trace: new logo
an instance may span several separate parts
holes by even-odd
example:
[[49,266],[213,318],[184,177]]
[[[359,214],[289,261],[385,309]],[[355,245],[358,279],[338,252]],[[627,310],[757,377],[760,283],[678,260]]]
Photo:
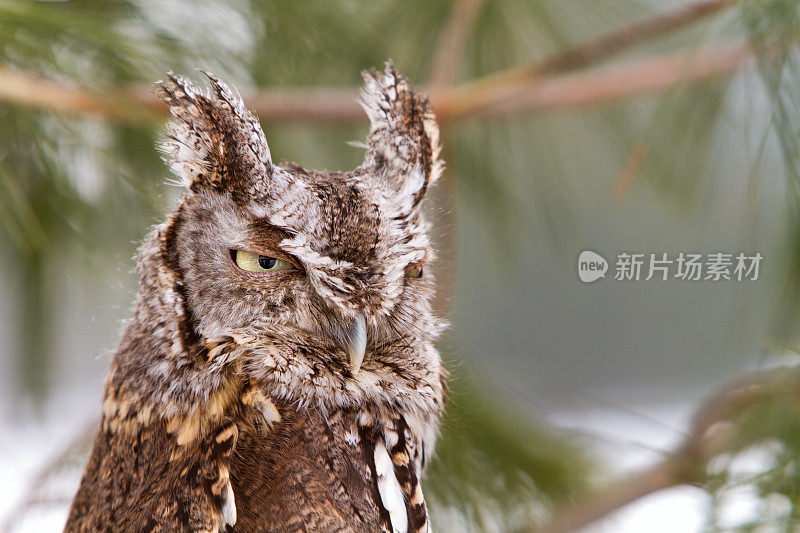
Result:
[[587,250],[580,253],[578,260],[578,276],[582,282],[589,283],[601,278],[605,278],[605,274],[608,269],[608,262],[600,255],[592,251]]

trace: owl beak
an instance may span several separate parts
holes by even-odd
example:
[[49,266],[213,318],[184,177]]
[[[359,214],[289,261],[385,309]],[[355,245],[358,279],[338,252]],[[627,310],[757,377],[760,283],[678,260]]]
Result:
[[351,372],[354,377],[359,373],[365,355],[367,340],[366,322],[363,315],[359,314],[353,323],[347,334],[344,344],[344,347],[349,357]]

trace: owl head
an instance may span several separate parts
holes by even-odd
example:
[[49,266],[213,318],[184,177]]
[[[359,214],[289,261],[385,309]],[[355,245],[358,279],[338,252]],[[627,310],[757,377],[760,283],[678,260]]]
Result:
[[444,166],[439,159],[438,128],[427,99],[415,93],[406,79],[389,64],[383,72],[365,73],[361,103],[370,121],[365,161],[351,172],[322,172],[307,170],[295,164],[275,165],[262,128],[239,96],[213,75],[207,74],[209,88],[205,91],[183,77],[172,74],[159,84],[159,92],[174,118],[169,124],[163,150],[167,163],[186,191],[168,224],[161,252],[162,259],[177,276],[175,282],[183,300],[186,333],[205,340],[244,331],[262,338],[291,339],[296,353],[312,350],[344,376],[356,376],[364,363],[397,354],[397,347],[429,342],[438,332],[441,324],[430,314],[433,280],[427,266],[434,257],[420,203]]

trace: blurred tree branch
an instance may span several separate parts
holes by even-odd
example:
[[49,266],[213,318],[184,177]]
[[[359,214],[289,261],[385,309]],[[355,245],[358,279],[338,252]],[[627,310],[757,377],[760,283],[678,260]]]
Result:
[[510,81],[522,81],[539,76],[566,72],[598,63],[637,45],[649,42],[690,25],[733,5],[737,0],[702,0],[679,8],[673,11],[662,13],[635,24],[612,31],[529,64],[516,67],[496,73],[485,78],[481,81],[470,84],[476,87],[482,83],[490,84],[501,80]]
[[437,110],[442,116],[450,119],[480,116],[505,116],[534,111],[550,111],[604,104],[691,82],[697,82],[731,73],[752,61],[754,57],[748,44],[724,43],[703,49],[670,53],[607,69],[540,77],[523,84],[501,82],[478,98],[458,92],[443,98]]
[[[699,81],[733,72],[749,62],[754,57],[748,46],[727,43],[701,50],[692,50],[660,55],[610,69],[539,77],[526,83],[500,81],[489,87],[483,86],[480,98],[461,86],[431,93],[431,100],[439,118],[444,121],[479,116],[504,116],[533,111],[548,111],[608,103],[685,83]],[[118,92],[125,97],[108,98],[80,88],[71,88],[53,81],[0,67],[0,100],[41,109],[94,116],[136,124],[151,120],[154,114],[165,114],[167,109],[149,91],[125,89]],[[269,122],[361,122],[363,113],[354,97],[356,90],[328,89],[294,89],[290,90],[268,90],[245,96],[249,106],[263,120]]]
[[[452,87],[469,32],[483,4],[482,0],[459,0],[455,5],[434,55],[433,68],[428,89],[440,120],[464,118],[476,115],[501,115],[600,104],[672,86],[683,81],[697,81],[731,72],[751,58],[749,49],[724,44],[702,51],[690,51],[658,56],[605,71],[566,75],[562,73],[599,62],[629,48],[677,30],[734,4],[734,0],[703,0],[601,36],[538,61]],[[0,67],[0,99],[11,103],[55,111],[90,115],[139,125],[167,111],[147,88],[137,87],[106,91],[102,94]],[[362,120],[362,113],[350,89],[300,88],[264,90],[250,95],[245,98],[262,120],[273,122],[357,122]],[[693,60],[684,59],[695,53]]]
[[685,484],[703,485],[708,480],[707,465],[712,459],[724,453],[738,450],[755,443],[765,435],[745,435],[737,425],[737,419],[747,408],[774,403],[796,403],[800,397],[800,367],[781,367],[768,370],[750,373],[724,386],[703,402],[695,414],[690,432],[679,447],[662,461],[641,472],[598,490],[586,499],[575,503],[555,514],[553,520],[540,530],[547,533],[572,531],[594,522],[641,498],[658,491]]
[[427,86],[433,91],[454,85],[457,78],[470,32],[485,0],[455,0],[450,16],[443,29],[436,49],[433,56],[431,71]]
[[150,96],[139,91],[123,90],[120,97],[111,98],[76,87],[72,87],[54,80],[42,78],[29,73],[11,70],[0,66],[0,99],[14,104],[59,112],[93,116],[130,123],[136,125],[145,122],[148,118],[148,112],[156,117],[166,110]]

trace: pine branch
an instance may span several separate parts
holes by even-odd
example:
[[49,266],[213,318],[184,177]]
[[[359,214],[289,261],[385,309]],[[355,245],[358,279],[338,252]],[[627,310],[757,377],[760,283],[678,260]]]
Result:
[[470,32],[485,0],[455,0],[453,8],[442,32],[436,49],[433,55],[431,74],[428,81],[430,89],[434,91],[446,87],[452,86],[457,78]]
[[[474,95],[469,87],[460,86],[431,94],[431,103],[442,121],[479,116],[506,116],[526,112],[566,109],[603,104],[671,87],[681,83],[699,81],[733,72],[750,61],[753,56],[748,46],[725,44],[699,51],[685,51],[657,56],[607,70],[547,76],[523,84],[500,81],[493,85],[482,88],[480,96]],[[140,124],[166,112],[166,108],[147,90],[124,89],[110,92],[121,96],[111,98],[83,89],[0,67],[0,100],[19,105],[59,112],[93,116],[135,124]],[[364,116],[354,96],[356,90],[310,89],[266,90],[244,97],[249,106],[263,121],[290,123],[360,123]]]
[[[595,104],[636,94],[640,91],[662,88],[675,83],[675,76],[648,84],[640,80],[628,91],[610,88],[621,73],[608,73],[609,79],[589,77],[585,82],[580,79],[561,78],[554,75],[599,62],[627,49],[677,30],[734,4],[736,0],[702,0],[588,41],[532,64],[524,65],[450,88],[457,74],[469,32],[485,0],[457,0],[444,29],[434,57],[429,89],[438,115],[443,120],[471,116],[479,110],[495,109],[500,115],[512,112]],[[100,94],[0,67],[0,100],[47,110],[89,115],[136,124],[148,121],[152,114],[166,112],[161,103],[147,90],[140,88],[108,90]],[[361,122],[362,114],[350,90],[314,89],[269,90],[256,93],[247,98],[248,103],[263,120],[277,122]],[[511,102],[511,108],[505,112],[495,105],[515,92],[524,90],[528,95],[524,102]],[[596,82],[605,88],[605,93],[576,90],[570,83]],[[570,89],[566,98],[553,98],[549,90],[564,84]],[[708,76],[727,72],[726,68],[710,69]],[[534,81],[540,82],[535,90],[525,86]],[[650,65],[658,62],[658,58],[652,58]]]
[[508,81],[520,81],[547,74],[561,73],[593,65],[638,45],[650,42],[668,34],[686,27],[733,5],[737,0],[702,0],[668,12],[659,14],[640,22],[610,32],[527,65],[518,66],[492,75],[486,78],[486,83],[502,79]]
[[[747,441],[747,436],[739,435],[733,419],[747,407],[779,401],[796,401],[800,395],[800,367],[783,367],[748,374],[721,388],[700,406],[695,415],[690,433],[679,447],[661,462],[643,471],[597,491],[594,495],[555,514],[554,519],[540,531],[548,533],[573,531],[596,521],[649,494],[672,487],[685,484],[702,484],[706,479],[706,466],[714,457],[741,446],[742,440]],[[751,441],[759,436],[750,436]]]
[[468,87],[457,88],[450,93],[433,100],[439,116],[449,119],[482,116],[508,116],[525,112],[558,110],[605,104],[661,90],[685,83],[697,82],[731,73],[749,63],[755,57],[748,45],[727,43],[699,50],[683,51],[661,55],[607,69],[540,77],[525,83],[509,82],[500,79],[492,86],[484,86],[477,95]]
[[734,4],[736,0],[702,0],[669,12],[660,14],[638,23],[611,32],[532,63],[511,68],[461,86],[460,97],[464,102],[470,101],[474,107],[482,107],[493,101],[497,87],[532,81],[543,76],[566,72],[598,63],[637,45],[652,41],[658,38],[683,28]]
[[165,110],[161,104],[143,91],[127,89],[109,92],[120,96],[110,97],[60,83],[54,80],[46,79],[27,73],[12,70],[0,66],[0,100],[17,105],[57,112],[92,116],[134,124],[141,124],[157,114],[162,114]]
[[[166,107],[149,88],[133,87],[104,91],[104,93],[121,95],[113,99],[79,87],[70,87],[55,81],[0,67],[0,100],[18,105],[58,112],[92,116],[139,125],[153,117],[167,114]],[[354,96],[355,92],[324,89],[299,89],[295,90],[267,90],[246,97],[247,104],[264,120],[282,122],[342,122],[362,120],[363,113]]]

